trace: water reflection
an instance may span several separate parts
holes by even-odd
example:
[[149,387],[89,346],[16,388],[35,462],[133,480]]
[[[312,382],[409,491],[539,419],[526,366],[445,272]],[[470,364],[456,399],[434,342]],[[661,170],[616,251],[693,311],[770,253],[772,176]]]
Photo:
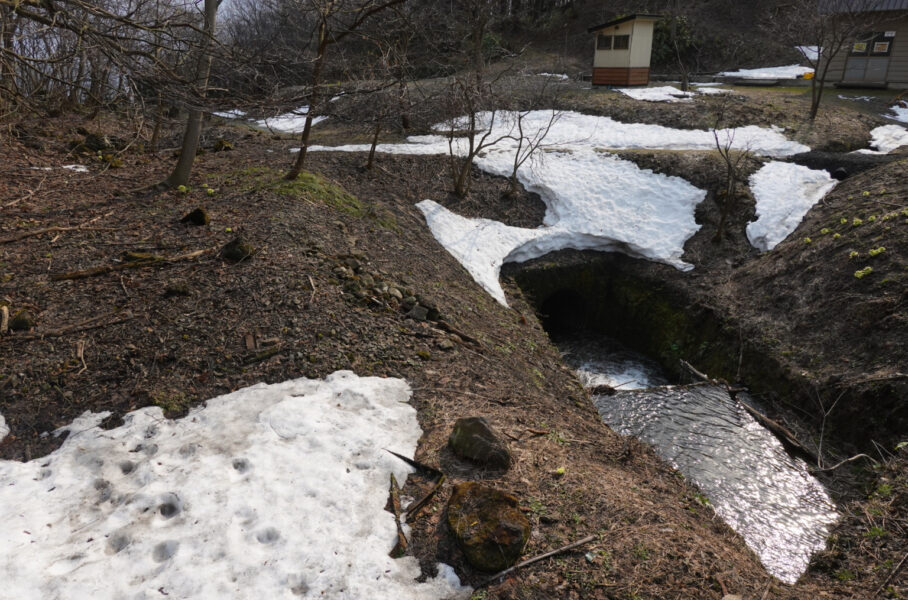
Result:
[[787,583],[794,583],[806,568],[812,553],[823,548],[829,531],[837,518],[834,505],[821,484],[809,474],[805,462],[789,456],[775,437],[756,422],[724,388],[709,385],[669,386],[655,363],[612,342],[573,340],[559,345],[565,353],[565,360],[576,369],[585,385],[592,387],[605,384],[618,389],[613,395],[594,395],[594,401],[604,421],[620,434],[634,436],[652,445],[657,453],[695,483],[709,499],[718,515],[739,533],[760,558],[768,572]]

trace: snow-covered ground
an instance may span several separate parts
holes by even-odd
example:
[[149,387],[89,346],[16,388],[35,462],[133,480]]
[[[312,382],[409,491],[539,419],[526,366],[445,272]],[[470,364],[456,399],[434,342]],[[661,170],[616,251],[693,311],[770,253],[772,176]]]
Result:
[[566,81],[570,79],[570,75],[561,73],[563,74],[549,73],[543,72],[538,74],[539,76],[557,79],[562,81]]
[[[305,120],[309,110],[309,106],[302,106],[294,110],[277,116],[252,121],[255,125],[275,131],[286,133],[301,133],[304,128]],[[211,113],[222,118],[239,119],[247,119],[246,113],[237,109],[230,110]],[[314,125],[329,118],[325,116],[317,116],[313,118],[313,125]]]
[[908,123],[908,107],[898,106],[891,107],[891,112],[890,117],[899,121]]
[[1,413],[0,415],[0,443],[8,435],[10,431],[8,426],[6,424],[5,419]]
[[892,124],[874,128],[871,132],[871,144],[872,149],[866,149],[858,150],[859,153],[876,154],[887,154],[900,147],[908,144],[908,129],[899,125]]
[[673,86],[648,87],[644,88],[623,88],[615,90],[628,96],[638,100],[657,102],[689,102],[692,98],[698,94],[702,94],[713,95],[718,94],[731,93],[733,90],[718,88],[705,84],[691,84],[692,91],[685,92],[678,88]]
[[756,210],[757,220],[747,225],[746,232],[748,239],[752,245],[763,251],[771,250],[795,230],[809,210],[836,186],[837,182],[824,170],[813,170],[797,164],[773,161],[768,163],[750,177],[750,187],[756,201]]
[[741,69],[737,71],[722,72],[718,75],[726,77],[738,77],[744,79],[794,79],[814,71],[812,67],[797,65],[749,69]]
[[392,560],[388,555],[397,540],[393,515],[384,511],[392,472],[402,484],[410,468],[384,449],[412,456],[421,433],[406,382],[398,379],[362,378],[344,370],[321,380],[299,379],[272,385],[261,384],[213,399],[181,420],[166,420],[158,408],[145,408],[126,415],[123,427],[105,431],[97,426],[107,413],[82,415],[68,427],[69,437],[52,455],[26,463],[0,461],[0,596],[25,600],[53,598],[326,598],[359,600],[365,598],[439,599],[469,596],[449,567],[440,565],[438,577],[417,584],[420,568],[414,557]]
[[796,46],[795,48],[802,54],[807,61],[814,62],[818,60],[819,56],[819,46]]
[[[505,295],[498,281],[499,269],[504,262],[521,262],[564,248],[616,251],[686,269],[692,266],[681,260],[684,244],[699,228],[694,219],[694,209],[706,194],[680,178],[656,174],[614,156],[607,150],[629,148],[689,150],[711,150],[715,148],[713,133],[705,130],[682,130],[655,125],[621,123],[608,118],[568,112],[557,115],[540,150],[518,170],[518,178],[526,189],[539,194],[547,208],[543,226],[537,229],[514,228],[494,221],[460,217],[428,199],[419,204],[435,237],[494,298],[506,306]],[[512,113],[482,113],[479,120],[483,128],[491,131],[490,140],[499,140],[476,158],[476,165],[486,172],[509,177],[517,147],[514,137],[516,115]],[[751,126],[732,130],[719,130],[720,140],[732,139],[732,146],[768,156],[784,156],[810,150],[807,146],[788,140],[780,130]],[[378,152],[409,154],[448,154],[448,140],[443,134],[409,137],[407,143],[378,145]],[[531,138],[550,124],[552,111],[534,111],[523,115],[523,129]],[[349,145],[337,147],[314,146],[309,151],[367,151],[368,145]],[[465,140],[455,142],[455,152],[465,153]],[[436,125],[438,132],[452,127],[450,123]],[[465,123],[456,122],[455,130]]]

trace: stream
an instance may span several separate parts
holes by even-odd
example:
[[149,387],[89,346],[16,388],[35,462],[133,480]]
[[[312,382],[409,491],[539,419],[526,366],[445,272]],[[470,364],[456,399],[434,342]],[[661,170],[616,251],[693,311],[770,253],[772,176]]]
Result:
[[[698,487],[721,518],[743,537],[748,546],[756,553],[769,573],[786,583],[794,583],[805,570],[813,553],[824,548],[829,531],[838,518],[834,504],[824,488],[808,471],[805,461],[790,457],[777,439],[753,419],[724,388],[710,385],[672,386],[655,362],[608,339],[575,337],[557,342],[566,362],[576,370],[583,384],[589,388],[607,385],[618,389],[613,395],[593,395],[594,403],[604,421],[619,434],[633,436],[652,445],[658,454]],[[759,408],[752,400],[739,392],[739,399]]]

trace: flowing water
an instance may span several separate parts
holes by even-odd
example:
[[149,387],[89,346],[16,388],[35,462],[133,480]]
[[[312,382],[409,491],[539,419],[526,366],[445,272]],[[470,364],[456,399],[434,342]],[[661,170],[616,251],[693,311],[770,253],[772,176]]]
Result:
[[593,395],[594,402],[603,420],[618,433],[636,437],[652,445],[659,455],[691,480],[709,500],[716,513],[741,535],[759,557],[769,573],[786,583],[794,583],[807,567],[811,554],[824,548],[827,535],[838,516],[832,501],[821,484],[809,474],[806,463],[788,455],[778,440],[758,423],[724,388],[710,385],[670,386],[656,363],[611,341],[574,339],[559,344],[567,362],[576,369],[585,386],[607,385],[618,389],[613,395]]

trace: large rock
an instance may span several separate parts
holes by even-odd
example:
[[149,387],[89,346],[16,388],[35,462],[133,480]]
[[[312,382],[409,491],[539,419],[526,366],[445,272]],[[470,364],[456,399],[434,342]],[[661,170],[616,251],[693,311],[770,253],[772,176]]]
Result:
[[530,534],[530,523],[518,508],[518,499],[513,495],[473,482],[466,482],[456,486],[448,503],[447,514],[448,525],[458,545],[464,553],[469,563],[479,570],[495,572],[505,569],[516,563],[525,546]]
[[488,467],[496,469],[509,469],[512,457],[506,442],[491,426],[484,417],[468,417],[457,420],[449,439],[449,443],[452,449],[458,456],[469,459]]

